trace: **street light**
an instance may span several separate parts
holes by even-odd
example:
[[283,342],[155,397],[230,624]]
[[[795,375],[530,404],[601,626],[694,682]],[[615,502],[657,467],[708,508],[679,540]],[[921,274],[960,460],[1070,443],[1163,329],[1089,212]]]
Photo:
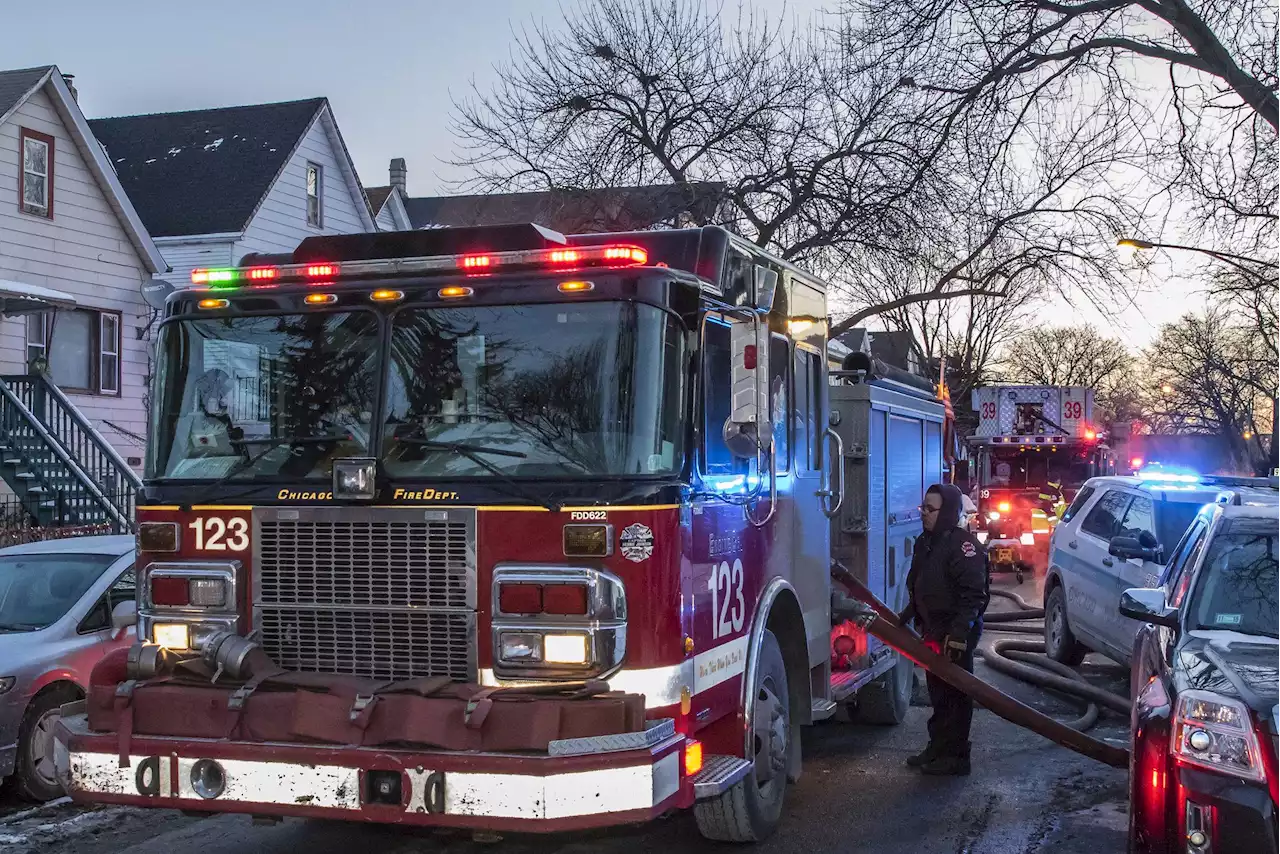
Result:
[[1194,252],[1210,256],[1239,269],[1250,275],[1257,276],[1259,272],[1246,266],[1240,262],[1271,268],[1277,266],[1272,262],[1247,256],[1185,245],[1160,243],[1131,238],[1122,238],[1117,240],[1116,246],[1142,250],[1161,248]]

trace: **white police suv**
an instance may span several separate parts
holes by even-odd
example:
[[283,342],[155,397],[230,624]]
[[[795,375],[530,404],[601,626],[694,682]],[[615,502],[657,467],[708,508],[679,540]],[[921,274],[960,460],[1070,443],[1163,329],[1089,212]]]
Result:
[[1093,477],[1082,487],[1053,534],[1044,591],[1046,653],[1055,661],[1075,665],[1091,650],[1128,665],[1140,623],[1120,615],[1117,603],[1125,589],[1157,587],[1174,549],[1202,507],[1215,501],[1224,489],[1247,493],[1255,490],[1275,501],[1275,479],[1207,476],[1161,470],[1141,472],[1133,476]]

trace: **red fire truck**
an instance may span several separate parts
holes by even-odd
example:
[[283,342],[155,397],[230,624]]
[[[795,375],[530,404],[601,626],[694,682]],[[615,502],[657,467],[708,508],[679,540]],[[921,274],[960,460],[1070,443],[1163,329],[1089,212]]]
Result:
[[986,539],[993,571],[1013,571],[1021,583],[1024,572],[1046,568],[1048,541],[1060,512],[1090,476],[1114,473],[1114,463],[1102,431],[1093,420],[1093,390],[1082,387],[999,385],[974,389],[971,403],[979,415],[978,428],[970,439],[976,462],[976,500],[979,536]]
[[[54,755],[64,787],[78,801],[214,812],[537,831],[630,823],[691,806],[706,837],[742,841],[765,838],[778,824],[787,782],[800,772],[798,726],[830,715],[839,701],[884,724],[900,721],[909,699],[911,662],[831,624],[832,529],[859,542],[862,576],[890,599],[901,599],[907,546],[842,510],[847,470],[857,489],[882,496],[891,461],[891,521],[912,530],[921,487],[939,476],[942,407],[931,394],[850,376],[849,412],[880,413],[830,428],[825,284],[719,228],[570,236],[527,225],[308,238],[288,257],[250,256],[237,268],[193,271],[192,286],[169,297],[159,332],[146,479],[138,514],[141,643],[98,666],[84,704],[65,707]],[[889,452],[888,441],[912,443],[911,458]],[[884,520],[885,502],[876,497],[870,518]]]

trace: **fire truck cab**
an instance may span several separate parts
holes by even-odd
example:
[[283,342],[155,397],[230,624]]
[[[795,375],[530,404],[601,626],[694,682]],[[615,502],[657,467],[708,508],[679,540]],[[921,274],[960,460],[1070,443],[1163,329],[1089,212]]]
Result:
[[971,497],[976,501],[978,536],[986,541],[992,571],[1015,572],[1020,583],[1027,572],[1047,569],[1048,543],[1054,527],[1080,486],[1092,476],[1114,473],[1114,462],[1103,431],[1093,421],[1093,390],[1082,387],[999,385],[974,389],[972,403],[979,416],[977,429],[970,439],[977,473]]
[[[787,782],[800,774],[799,727],[826,716],[863,686],[882,695],[898,660],[865,644],[832,675],[831,522],[844,504],[846,454],[867,453],[831,427],[825,283],[719,228],[568,236],[529,225],[308,238],[288,257],[250,257],[238,268],[194,271],[192,287],[170,296],[158,334],[146,478],[139,509],[139,646],[98,666],[87,701],[64,709],[54,756],[64,786],[75,800],[190,810],[541,832],[626,823],[693,806],[703,835],[736,842],[763,839],[778,825]],[[914,507],[925,476],[918,471],[893,494]]]

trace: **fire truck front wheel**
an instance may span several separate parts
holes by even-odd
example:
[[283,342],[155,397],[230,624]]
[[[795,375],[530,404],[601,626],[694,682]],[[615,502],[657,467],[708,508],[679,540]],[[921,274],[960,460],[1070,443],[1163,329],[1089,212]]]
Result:
[[709,840],[733,842],[755,842],[764,840],[772,834],[780,821],[790,761],[791,726],[787,672],[779,643],[772,632],[765,630],[759,653],[760,657],[754,687],[754,703],[749,724],[752,733],[753,771],[723,794],[695,804],[694,813],[700,833]]

